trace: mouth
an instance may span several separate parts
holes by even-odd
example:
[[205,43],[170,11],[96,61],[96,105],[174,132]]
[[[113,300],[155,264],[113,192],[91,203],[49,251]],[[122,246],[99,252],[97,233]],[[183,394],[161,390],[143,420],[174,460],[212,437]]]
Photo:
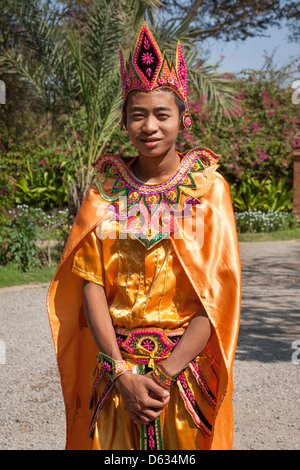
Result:
[[148,147],[152,148],[159,144],[159,143],[161,140],[162,139],[152,137],[150,138],[151,137],[147,138],[141,139],[141,142]]

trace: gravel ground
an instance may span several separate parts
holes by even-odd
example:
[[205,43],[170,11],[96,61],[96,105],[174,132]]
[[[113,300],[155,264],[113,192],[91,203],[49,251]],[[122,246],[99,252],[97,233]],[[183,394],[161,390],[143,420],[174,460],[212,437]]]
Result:
[[[235,433],[234,450],[300,450],[300,408],[297,398],[299,388],[300,364],[292,363],[292,353],[300,361],[300,353],[292,350],[292,343],[298,339],[300,348],[300,324],[299,320],[300,290],[300,241],[240,243],[243,272],[243,283],[241,327],[234,369],[235,383],[234,399],[235,415]],[[65,442],[65,427],[64,408],[55,358],[45,305],[47,285],[30,285],[32,286],[0,289],[0,450],[63,450]]]

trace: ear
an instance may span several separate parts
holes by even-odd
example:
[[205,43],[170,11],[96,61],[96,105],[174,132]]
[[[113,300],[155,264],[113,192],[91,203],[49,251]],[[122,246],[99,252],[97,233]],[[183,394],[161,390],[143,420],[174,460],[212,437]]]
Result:
[[182,132],[184,129],[185,128],[183,122],[183,115],[180,120],[179,131],[180,132]]

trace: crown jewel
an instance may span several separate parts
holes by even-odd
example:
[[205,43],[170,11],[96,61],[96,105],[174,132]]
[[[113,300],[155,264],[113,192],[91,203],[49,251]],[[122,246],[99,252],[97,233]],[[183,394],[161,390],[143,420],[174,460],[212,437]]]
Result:
[[146,22],[143,22],[137,37],[134,49],[133,55],[126,64],[122,48],[120,45],[120,60],[122,81],[123,99],[124,102],[129,92],[133,90],[152,91],[162,87],[167,87],[173,89],[183,101],[186,101],[187,91],[187,70],[180,42],[178,42],[176,52],[176,60],[175,65],[172,58],[169,62],[165,52],[162,54]]

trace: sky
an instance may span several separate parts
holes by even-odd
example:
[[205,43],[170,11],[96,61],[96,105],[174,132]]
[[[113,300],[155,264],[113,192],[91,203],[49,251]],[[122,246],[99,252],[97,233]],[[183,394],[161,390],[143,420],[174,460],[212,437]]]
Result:
[[245,41],[240,41],[224,42],[210,39],[206,44],[210,58],[209,62],[217,62],[221,59],[220,55],[225,56],[219,67],[225,72],[237,73],[246,68],[257,69],[261,69],[264,63],[264,50],[266,50],[269,56],[273,53],[277,47],[274,58],[275,64],[279,66],[284,67],[296,58],[300,59],[300,45],[296,43],[289,43],[287,39],[288,31],[285,27],[281,29],[275,28],[269,28],[266,33],[271,37],[258,37],[250,38]]

